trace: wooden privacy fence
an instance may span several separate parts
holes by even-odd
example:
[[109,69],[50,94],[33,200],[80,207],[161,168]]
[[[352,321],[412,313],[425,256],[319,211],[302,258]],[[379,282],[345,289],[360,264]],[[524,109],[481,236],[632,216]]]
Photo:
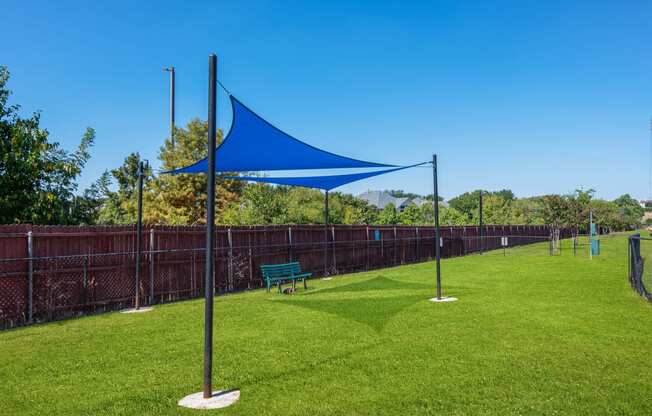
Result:
[[[136,234],[134,226],[88,227],[14,225],[0,227],[0,329],[38,321],[47,321],[80,314],[133,307],[135,290]],[[259,265],[269,263],[301,262],[302,268],[318,277],[432,260],[434,256],[434,228],[422,226],[310,225],[286,226],[218,227],[215,234],[215,291],[219,294],[263,287]],[[154,226],[144,228],[142,235],[141,271],[139,292],[141,305],[165,302],[202,296],[205,264],[205,227]],[[510,247],[549,239],[549,228],[545,226],[488,225],[483,227],[482,243],[479,237],[479,227],[441,227],[442,257],[452,257],[500,247],[502,236],[510,236]]]

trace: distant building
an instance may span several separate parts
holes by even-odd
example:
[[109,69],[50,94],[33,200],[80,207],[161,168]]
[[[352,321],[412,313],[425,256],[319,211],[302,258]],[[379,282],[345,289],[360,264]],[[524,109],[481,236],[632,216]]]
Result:
[[407,206],[412,205],[420,206],[431,202],[419,197],[413,198],[399,197],[401,198],[394,197],[385,191],[368,191],[359,195],[358,198],[363,200],[380,210],[384,209],[388,204],[393,204],[399,212],[402,212]]
[[643,200],[639,201],[640,206],[644,208],[652,208],[652,200]]

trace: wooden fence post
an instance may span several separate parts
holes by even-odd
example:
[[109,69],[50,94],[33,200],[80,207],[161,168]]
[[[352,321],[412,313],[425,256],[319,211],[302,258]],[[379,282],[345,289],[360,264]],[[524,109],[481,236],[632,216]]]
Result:
[[86,305],[88,301],[88,259],[89,255],[87,253],[87,255],[83,257],[83,270],[82,291],[83,289],[82,296],[82,305]]
[[[155,232],[153,228],[150,228],[149,239],[149,292],[149,304],[152,305],[154,304],[155,296],[154,284],[155,284],[154,278],[155,266],[154,267],[155,256],[154,252],[155,248]],[[193,281],[194,279],[194,273],[193,275]]]
[[397,250],[398,252],[397,243],[397,230],[395,225],[393,228],[394,238],[393,245],[394,257],[393,264],[396,265],[397,263]]
[[289,262],[292,262],[293,260],[292,240],[292,230],[291,226],[289,227],[288,228],[288,252]]
[[332,268],[333,274],[337,274],[337,270],[336,249],[336,244],[335,231],[334,226],[331,226],[331,234],[332,240],[331,244],[332,258]]
[[421,261],[420,248],[420,244],[419,227],[417,226],[415,227],[416,245],[416,262],[420,262]]
[[232,232],[231,228],[228,228],[227,233],[229,249],[228,250],[228,261],[227,266],[228,270],[228,274],[227,291],[233,291],[234,287],[233,280],[233,253],[232,236]]
[[31,230],[27,234],[27,238],[28,246],[27,244],[28,258],[28,282],[27,305],[27,311],[28,323],[32,323],[33,319],[33,234]]
[[370,247],[369,238],[369,226],[366,226],[366,269],[368,272],[370,265],[370,255],[369,251]]
[[248,235],[248,252],[249,276],[248,289],[251,289],[251,285],[253,280],[253,272],[252,255],[251,236],[252,234],[251,227],[250,227]]

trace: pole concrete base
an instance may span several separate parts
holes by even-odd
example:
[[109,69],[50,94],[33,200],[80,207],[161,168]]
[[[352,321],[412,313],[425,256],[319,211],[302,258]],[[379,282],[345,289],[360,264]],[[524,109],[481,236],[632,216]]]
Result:
[[135,313],[142,313],[149,312],[153,310],[153,307],[141,307],[138,309],[133,308],[121,310],[120,313],[128,314]]
[[439,298],[432,298],[428,301],[440,303],[447,302],[453,302],[458,300],[457,298],[453,297],[443,297]]
[[237,402],[240,397],[240,390],[235,389],[231,390],[226,390],[214,391],[212,397],[207,399],[203,398],[203,392],[195,393],[185,397],[178,402],[178,406],[194,409],[204,409],[208,410],[213,409],[217,409],[227,407]]

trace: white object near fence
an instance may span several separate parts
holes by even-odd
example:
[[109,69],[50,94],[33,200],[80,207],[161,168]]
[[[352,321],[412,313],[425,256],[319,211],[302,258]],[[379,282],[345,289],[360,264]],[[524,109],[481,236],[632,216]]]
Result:
[[501,237],[501,244],[503,247],[507,247],[508,245],[508,237]]

